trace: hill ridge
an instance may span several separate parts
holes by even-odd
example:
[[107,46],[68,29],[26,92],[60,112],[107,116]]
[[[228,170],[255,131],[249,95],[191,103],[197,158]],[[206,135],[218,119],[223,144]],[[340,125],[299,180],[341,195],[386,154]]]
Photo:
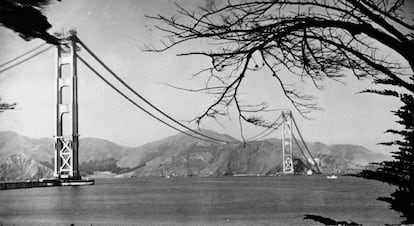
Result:
[[[175,134],[159,140],[150,142],[137,147],[128,147],[100,138],[86,137],[80,139],[80,169],[83,173],[92,174],[96,171],[107,171],[124,176],[159,176],[165,174],[184,176],[194,175],[199,176],[216,176],[236,174],[272,174],[281,170],[281,140],[273,138],[250,142],[245,147],[241,142],[237,144],[231,144],[214,143],[196,139],[182,134]],[[376,153],[362,146],[341,144],[337,145],[326,145],[320,142],[308,143],[314,157],[321,162],[320,168],[326,173],[345,173],[360,170],[371,162],[386,159],[384,155]],[[0,159],[5,158],[13,154],[23,153],[32,159],[45,165],[52,166],[53,151],[53,138],[31,138],[20,135],[11,131],[6,132],[0,132]],[[296,146],[293,145],[296,171],[300,173],[307,170],[306,158],[301,156]],[[222,134],[211,130],[200,130],[218,138],[227,138],[237,140],[226,134]]]

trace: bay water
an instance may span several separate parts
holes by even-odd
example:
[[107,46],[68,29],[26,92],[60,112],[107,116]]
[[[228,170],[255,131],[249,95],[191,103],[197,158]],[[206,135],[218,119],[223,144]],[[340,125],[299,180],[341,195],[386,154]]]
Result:
[[303,218],[307,214],[317,215],[337,220],[352,221],[365,225],[384,225],[388,223],[399,223],[401,220],[398,213],[389,209],[387,204],[375,199],[380,196],[388,196],[394,189],[383,183],[351,177],[339,177],[334,181],[320,175],[310,176],[293,176],[259,177],[175,177],[167,179],[159,177],[149,178],[118,178],[96,179],[96,184],[92,186],[56,187],[7,190],[0,191],[0,225],[156,225],[323,225],[314,221]]

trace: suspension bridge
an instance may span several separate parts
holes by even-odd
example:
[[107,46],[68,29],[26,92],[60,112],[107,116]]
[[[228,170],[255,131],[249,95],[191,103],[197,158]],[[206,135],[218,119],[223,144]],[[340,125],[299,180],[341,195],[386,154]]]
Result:
[[[141,111],[147,114],[160,123],[185,135],[208,142],[224,144],[241,143],[232,141],[219,139],[202,133],[187,126],[171,116],[153,104],[135,90],[96,55],[77,35],[76,31],[70,31],[68,35],[64,37],[62,35],[60,45],[56,46],[48,45],[44,43],[18,56],[0,64],[0,74],[20,65],[29,60],[53,48],[56,50],[56,79],[55,83],[56,113],[56,129],[54,139],[54,179],[65,185],[70,185],[93,184],[93,179],[81,179],[79,169],[79,151],[78,88],[78,62],[80,62],[112,89]],[[312,155],[290,110],[283,110],[277,119],[269,126],[259,133],[247,140],[247,143],[255,140],[259,140],[269,136],[282,127],[282,174],[294,174],[293,153],[293,141],[306,161],[305,163],[312,172],[321,173],[317,163]],[[81,48],[111,76],[119,83],[117,85],[110,81],[79,54]],[[117,88],[120,85],[130,91],[144,103],[145,107],[126,95],[121,89]],[[161,117],[153,113],[157,112]],[[64,131],[69,131],[67,135]],[[298,137],[293,134],[297,133]]]

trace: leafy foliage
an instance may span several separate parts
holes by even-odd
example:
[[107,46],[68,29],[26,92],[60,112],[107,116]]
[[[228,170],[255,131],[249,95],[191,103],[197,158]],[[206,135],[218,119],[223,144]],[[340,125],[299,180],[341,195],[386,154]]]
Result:
[[[380,197],[379,200],[387,202],[390,204],[391,208],[401,213],[404,218],[406,219],[404,223],[414,224],[414,142],[414,96],[407,94],[401,94],[400,99],[404,104],[400,109],[394,112],[395,115],[399,117],[398,123],[403,126],[403,130],[398,130],[390,129],[385,132],[400,135],[403,139],[390,142],[382,143],[384,145],[393,145],[398,146],[398,151],[393,152],[394,160],[377,163],[378,168],[375,170],[365,170],[357,175],[363,178],[377,180],[396,186],[397,188],[391,195],[391,197]],[[390,94],[386,91],[375,91],[375,93],[386,95]]]
[[57,45],[60,40],[46,31],[51,28],[51,24],[48,21],[46,17],[42,14],[41,10],[51,2],[50,0],[2,0],[0,3],[0,24],[18,33],[22,38],[26,40],[30,40],[34,38],[40,38],[44,40],[49,43]]
[[15,109],[16,103],[10,103],[2,102],[0,97],[0,112],[2,112],[6,110],[10,110]]
[[362,225],[352,221],[351,222],[343,221],[337,221],[332,219],[317,215],[306,214],[304,217],[304,219],[306,219],[313,220],[313,221],[321,223],[325,225],[346,226],[360,226]]

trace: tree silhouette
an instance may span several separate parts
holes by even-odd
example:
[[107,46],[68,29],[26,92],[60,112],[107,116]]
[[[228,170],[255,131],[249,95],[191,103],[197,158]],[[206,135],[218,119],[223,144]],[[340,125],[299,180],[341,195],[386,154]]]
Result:
[[362,225],[352,221],[351,222],[343,221],[337,221],[332,219],[317,215],[306,214],[304,217],[304,220],[308,219],[313,221],[318,222],[325,225],[334,226],[360,226]]
[[60,40],[46,31],[51,28],[51,24],[48,21],[46,17],[42,14],[41,10],[51,2],[50,0],[2,0],[0,3],[0,24],[18,33],[21,37],[27,41],[36,38],[40,38],[49,43],[57,45]]
[[10,103],[2,102],[1,97],[0,99],[0,112],[4,112],[6,110],[10,110],[15,109],[16,103]]
[[387,85],[391,87],[384,90],[365,90],[368,92],[396,96],[402,100],[404,106],[394,113],[400,118],[399,123],[405,126],[403,131],[389,130],[388,132],[401,135],[403,140],[390,143],[399,146],[399,151],[394,153],[395,160],[381,163],[377,171],[365,171],[360,176],[396,185],[397,189],[390,197],[380,199],[390,203],[392,208],[402,213],[408,223],[413,223],[413,171],[414,167],[413,150],[413,109],[414,103],[412,97],[414,93],[414,23],[404,15],[405,4],[402,0],[257,0],[255,1],[228,1],[222,5],[210,3],[198,10],[189,11],[177,4],[179,14],[171,18],[160,15],[150,17],[160,22],[157,28],[169,35],[161,47],[146,46],[146,50],[155,52],[164,51],[186,42],[206,40],[210,44],[208,48],[181,53],[180,56],[190,56],[199,55],[207,57],[211,60],[211,66],[202,70],[194,76],[205,76],[206,80],[205,87],[193,91],[203,91],[217,96],[216,101],[194,120],[198,123],[206,117],[216,118],[227,114],[229,106],[235,105],[238,111],[240,124],[243,121],[257,125],[269,125],[259,116],[251,116],[251,112],[258,113],[267,109],[267,104],[241,104],[239,88],[249,72],[261,70],[268,73],[282,87],[284,94],[298,111],[303,114],[317,108],[308,95],[302,93],[294,87],[288,85],[278,73],[281,70],[287,70],[298,77],[311,79],[316,87],[320,87],[321,83],[327,79],[337,80],[348,75],[353,75],[360,79],[371,79],[374,84]]
[[[200,12],[191,12],[178,5],[178,16],[168,18],[161,15],[152,18],[161,22],[157,28],[169,35],[162,48],[146,46],[147,51],[164,51],[179,44],[196,40],[208,40],[211,48],[182,53],[181,56],[202,55],[211,59],[211,67],[202,70],[195,76],[206,75],[206,87],[192,91],[206,91],[211,94],[217,95],[217,99],[205,112],[194,120],[198,122],[206,117],[215,117],[227,114],[227,109],[232,103],[237,107],[240,120],[255,124],[261,124],[260,117],[249,117],[250,112],[259,112],[268,108],[265,103],[244,105],[240,102],[239,88],[249,71],[263,70],[275,78],[275,82],[280,84],[285,95],[299,112],[304,113],[317,108],[310,97],[287,85],[277,73],[284,68],[297,76],[310,78],[316,87],[320,87],[322,81],[327,78],[336,80],[352,72],[358,79],[371,78],[376,83],[384,83],[402,87],[409,91],[414,92],[412,69],[414,65],[414,43],[412,42],[414,27],[400,15],[404,1],[344,0],[327,1],[323,0],[286,0],[280,1],[264,0],[262,1],[228,1],[226,5],[219,8],[214,4],[207,4],[208,7],[200,8]],[[388,51],[384,51],[383,46],[405,60],[387,58]]]
[[391,195],[391,197],[379,197],[378,199],[389,203],[392,209],[402,213],[402,215],[406,220],[402,223],[414,224],[414,96],[407,94],[402,94],[394,91],[386,90],[382,91],[368,90],[364,92],[377,93],[383,95],[398,97],[404,104],[400,109],[394,112],[395,115],[399,117],[398,123],[403,126],[403,130],[397,130],[391,129],[386,131],[386,132],[400,135],[403,139],[390,142],[380,143],[384,145],[395,145],[399,147],[398,151],[393,152],[394,160],[381,162],[376,164],[378,168],[375,170],[364,170],[356,176],[381,181],[396,186],[397,188]]
[[[40,38],[49,43],[56,45],[59,43],[59,39],[56,37],[48,33],[47,30],[51,28],[51,26],[46,17],[42,14],[41,10],[52,1],[49,0],[0,0],[0,25],[12,30],[19,34],[20,37],[27,41],[31,40],[34,38]],[[16,103],[8,103],[2,102],[0,97],[0,112],[7,110],[15,109]]]

